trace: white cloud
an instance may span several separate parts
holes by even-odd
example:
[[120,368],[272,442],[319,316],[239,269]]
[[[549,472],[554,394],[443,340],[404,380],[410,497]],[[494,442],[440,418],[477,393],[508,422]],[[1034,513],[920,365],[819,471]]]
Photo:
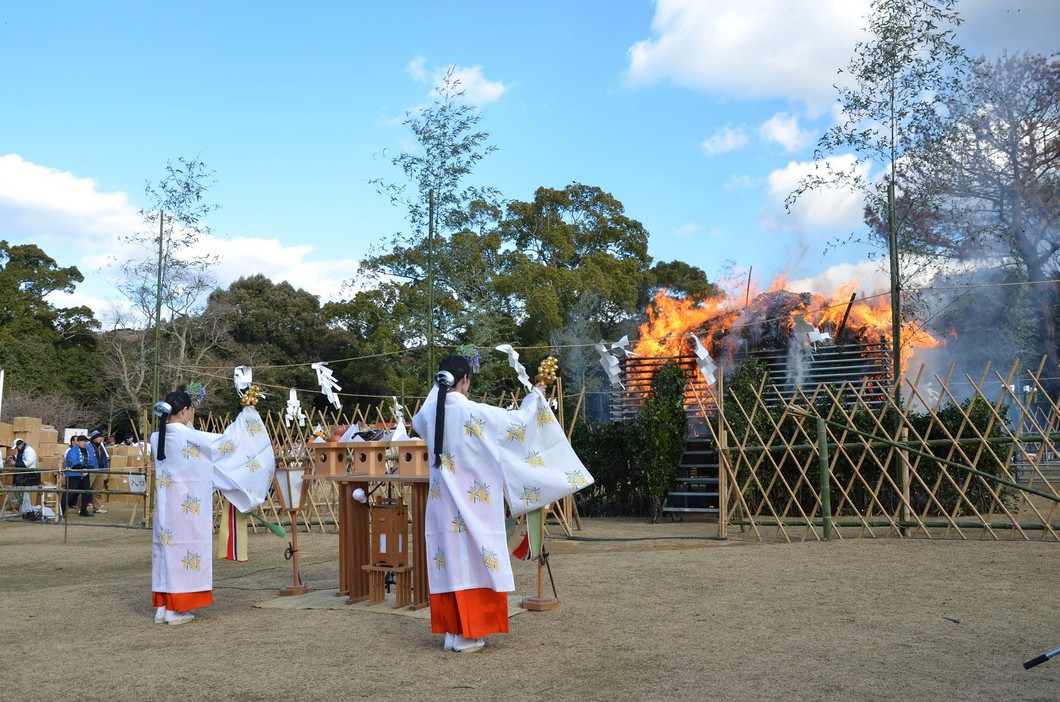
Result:
[[657,0],[652,26],[652,38],[639,41],[629,49],[629,80],[634,84],[652,84],[663,81],[747,99],[781,97],[806,104],[812,114],[820,113],[835,96],[836,69],[847,66],[856,42],[863,37],[864,17],[870,0],[818,0],[814,2],[777,2],[773,0]]
[[311,244],[285,245],[275,238],[245,237],[224,238],[206,237],[195,249],[195,253],[216,255],[222,260],[213,271],[222,287],[226,287],[237,279],[261,273],[275,283],[286,281],[296,288],[300,288],[320,297],[322,302],[339,299],[343,282],[355,274],[358,266],[357,259],[327,256],[324,260],[312,260],[313,255],[319,254]]
[[118,233],[127,233],[142,223],[137,208],[132,206],[123,192],[101,193],[95,181],[26,161],[17,154],[0,155],[0,230],[8,240],[36,244],[54,258],[62,250],[86,252],[114,244]]
[[420,83],[428,79],[425,69],[425,57],[421,56],[416,56],[408,65],[406,69],[413,79]]
[[1052,0],[961,0],[957,8],[965,22],[956,30],[957,39],[974,57],[983,54],[997,56],[1003,49],[1011,52],[1028,52],[1049,55],[1057,51],[1057,29],[1060,25],[1060,4]]
[[452,71],[451,80],[456,83],[456,90],[463,93],[462,98],[465,102],[478,108],[498,100],[503,96],[507,89],[503,81],[491,81],[484,77],[482,66],[466,67],[453,65],[436,68],[428,75],[426,68],[426,59],[422,56],[417,56],[407,65],[407,71],[416,82],[431,83],[431,91],[428,96],[428,101],[433,102],[438,96],[438,92],[445,87],[446,78]]
[[701,229],[698,224],[694,222],[688,222],[676,228],[674,235],[678,237],[685,237],[693,235]]
[[752,177],[746,174],[731,174],[728,180],[722,186],[726,192],[737,192],[750,189],[754,184]]
[[813,138],[811,133],[800,129],[797,116],[781,112],[776,114],[761,125],[759,132],[763,140],[779,144],[789,153],[800,149],[809,143]]
[[[769,0],[656,0],[650,38],[639,41],[628,49],[628,80],[636,86],[668,81],[678,85],[742,99],[784,98],[805,106],[809,116],[816,117],[837,97],[834,87],[843,77],[836,72],[848,66],[857,42],[871,39],[864,31],[871,0],[812,0],[780,2]],[[955,30],[957,40],[971,55],[996,55],[1002,50],[1048,54],[1057,51],[1056,29],[1060,26],[1060,4],[1052,0],[963,0],[955,6],[963,21]]]
[[[76,265],[86,279],[72,294],[58,294],[49,299],[55,304],[63,306],[87,305],[100,317],[109,307],[126,305],[115,285],[121,263],[151,253],[130,249],[120,238],[142,229],[142,220],[137,209],[122,192],[101,192],[96,181],[29,162],[14,154],[0,157],[0,230],[11,245],[34,243],[61,266]],[[309,244],[287,245],[274,238],[203,236],[187,255],[193,257],[218,255],[222,260],[212,271],[220,287],[226,288],[238,278],[261,273],[275,282],[284,281],[321,297],[322,301],[341,299],[342,283],[357,271],[357,259],[319,251]]]
[[701,143],[701,147],[708,156],[718,155],[739,149],[747,144],[747,136],[742,128],[726,125],[714,131],[713,135]]
[[[502,81],[488,81],[483,74],[481,66],[476,66],[469,68],[453,66],[453,78],[459,82],[459,88],[464,93],[463,97],[466,102],[479,108],[484,105],[498,101],[507,89]],[[436,88],[442,85],[446,74],[446,70],[440,70],[435,73],[434,79]]]
[[[803,178],[815,170],[814,162],[793,162],[783,168],[772,171],[767,178],[768,187],[765,217],[770,228],[792,230],[798,232],[824,230],[828,233],[834,233],[839,230],[853,231],[862,227],[864,199],[862,193],[839,187],[823,187],[805,193],[792,205],[790,213],[785,213],[784,204],[789,195],[796,189]],[[855,156],[847,154],[825,158],[818,166],[839,171],[856,173],[870,179],[871,164],[859,162]]]

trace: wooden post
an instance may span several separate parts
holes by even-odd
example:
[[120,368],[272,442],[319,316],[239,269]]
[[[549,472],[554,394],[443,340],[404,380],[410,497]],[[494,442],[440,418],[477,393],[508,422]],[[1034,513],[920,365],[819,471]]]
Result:
[[819,416],[816,419],[817,428],[819,469],[819,480],[821,507],[823,537],[826,542],[832,540],[833,530],[830,494],[830,464],[827,437],[827,430],[824,418]]
[[288,510],[290,517],[291,535],[292,539],[291,546],[291,555],[293,567],[293,586],[280,590],[279,595],[283,596],[298,595],[305,594],[313,591],[313,588],[303,585],[300,580],[297,535],[298,531],[296,517],[298,510]]
[[723,397],[724,373],[719,369],[717,381],[717,390],[715,400],[718,418],[718,455],[719,459],[718,478],[718,503],[719,507],[717,537],[722,538],[727,538],[727,523],[729,519],[728,510],[728,483],[729,461],[727,447],[727,436]]
[[559,604],[558,599],[550,596],[546,597],[544,593],[545,561],[547,558],[547,552],[544,545],[544,513],[540,521],[541,527],[540,541],[541,545],[541,553],[538,558],[538,568],[537,597],[524,598],[522,608],[533,611],[550,611],[558,608]]
[[[902,492],[901,502],[899,508],[899,523],[903,524],[907,522],[909,517],[907,511],[910,504],[909,465],[909,459],[908,454],[904,447],[908,440],[908,427],[903,427],[900,432],[900,437],[903,447],[899,452],[900,484]],[[903,526],[899,528],[902,536],[908,536],[908,528]]]

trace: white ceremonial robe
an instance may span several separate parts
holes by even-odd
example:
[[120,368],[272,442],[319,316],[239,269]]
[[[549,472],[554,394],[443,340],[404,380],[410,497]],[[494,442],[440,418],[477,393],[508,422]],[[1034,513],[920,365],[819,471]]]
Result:
[[[166,426],[166,459],[156,462],[156,497],[152,549],[152,591],[171,593],[201,592],[212,589],[212,493],[216,486],[240,511],[248,512],[259,506],[266,498],[275,468],[275,461],[270,439],[255,408],[247,406],[223,434],[198,431],[176,422]],[[152,455],[157,455],[157,432],[150,437]]]
[[537,391],[530,392],[520,409],[510,411],[472,401],[457,392],[447,392],[443,450],[440,467],[433,462],[437,389],[433,389],[412,421],[416,433],[425,440],[432,461],[425,519],[426,554],[429,586],[431,594],[479,588],[509,593],[515,589],[505,530],[504,497],[515,517],[571,494],[593,483],[593,478],[578,459],[544,397]]

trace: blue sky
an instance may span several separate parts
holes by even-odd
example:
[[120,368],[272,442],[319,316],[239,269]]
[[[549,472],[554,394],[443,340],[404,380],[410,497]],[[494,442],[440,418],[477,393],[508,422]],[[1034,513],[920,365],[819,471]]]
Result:
[[[508,199],[530,200],[538,186],[559,188],[576,181],[610,191],[650,233],[649,253],[657,260],[681,259],[717,277],[731,260],[738,275],[752,268],[757,286],[783,273],[792,286],[825,291],[832,285],[861,279],[866,293],[881,288],[862,248],[825,252],[827,241],[860,227],[860,203],[848,194],[820,192],[786,214],[781,203],[811,162],[815,141],[834,119],[836,69],[847,64],[864,23],[869,0],[602,0],[343,2],[103,2],[8,3],[0,11],[0,64],[6,96],[0,115],[0,237],[12,243],[36,243],[63,265],[77,265],[87,278],[73,299],[58,298],[60,304],[89,304],[102,319],[119,300],[113,264],[133,255],[119,239],[139,229],[144,183],[162,178],[167,160],[197,155],[217,172],[211,198],[223,207],[207,220],[215,234],[201,243],[201,252],[221,255],[217,282],[224,287],[241,276],[263,273],[332,300],[342,298],[342,285],[373,243],[404,226],[403,214],[373,190],[371,178],[400,179],[387,157],[414,147],[402,121],[407,111],[429,102],[437,77],[454,64],[498,151],[480,164],[473,182],[497,186]],[[961,0],[960,42],[972,53],[1057,51],[1060,4],[1049,0]]]

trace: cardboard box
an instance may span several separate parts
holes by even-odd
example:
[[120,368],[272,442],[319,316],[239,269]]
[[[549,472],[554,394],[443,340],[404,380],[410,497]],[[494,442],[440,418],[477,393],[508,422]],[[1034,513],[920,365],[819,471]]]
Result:
[[40,418],[30,417],[13,417],[14,432],[34,432],[39,431],[42,427],[42,422]]
[[59,445],[53,442],[46,441],[42,439],[41,443],[38,446],[34,447],[37,453],[39,459],[44,458],[55,458],[59,453]]
[[[106,496],[107,501],[112,502],[130,504],[141,503],[144,499],[143,494],[112,494]],[[109,478],[109,489],[119,491],[130,491],[130,477],[134,477],[127,475],[116,475]],[[138,476],[140,485],[147,485],[143,476]]]

